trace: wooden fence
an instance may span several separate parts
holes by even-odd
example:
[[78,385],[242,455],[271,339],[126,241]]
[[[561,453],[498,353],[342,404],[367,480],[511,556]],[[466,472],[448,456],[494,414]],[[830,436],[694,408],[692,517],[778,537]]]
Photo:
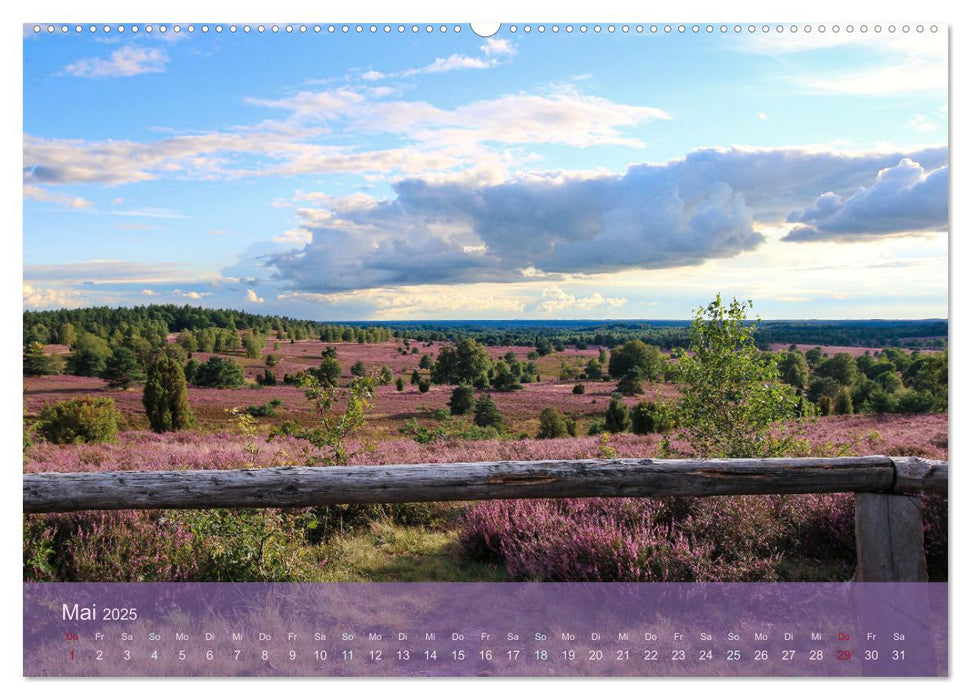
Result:
[[257,469],[86,473],[36,473],[23,475],[24,513],[66,512],[83,510],[232,508],[237,507],[301,507],[317,505],[499,499],[582,497],[658,497],[855,492],[856,500],[857,579],[868,581],[921,581],[927,579],[919,496],[948,494],[948,463],[912,457],[865,456],[861,457],[686,460],[630,459],[394,465],[345,467],[277,467]]

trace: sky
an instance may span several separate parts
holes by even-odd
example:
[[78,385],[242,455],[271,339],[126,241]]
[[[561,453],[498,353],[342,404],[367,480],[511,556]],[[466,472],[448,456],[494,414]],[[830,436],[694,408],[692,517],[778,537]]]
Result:
[[25,309],[184,303],[320,320],[685,318],[716,294],[751,299],[762,318],[939,318],[948,316],[948,29],[888,33],[777,31],[678,29],[578,31],[506,25],[488,39],[457,25],[365,31],[256,32],[154,30],[39,32],[25,25],[23,49],[23,300]]

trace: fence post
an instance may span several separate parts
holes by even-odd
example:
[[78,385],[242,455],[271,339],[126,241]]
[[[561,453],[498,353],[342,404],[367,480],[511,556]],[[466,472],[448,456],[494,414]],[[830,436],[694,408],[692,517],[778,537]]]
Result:
[[855,517],[857,564],[855,580],[865,582],[926,582],[928,578],[923,543],[923,529],[920,497],[880,493],[862,493],[855,494]]

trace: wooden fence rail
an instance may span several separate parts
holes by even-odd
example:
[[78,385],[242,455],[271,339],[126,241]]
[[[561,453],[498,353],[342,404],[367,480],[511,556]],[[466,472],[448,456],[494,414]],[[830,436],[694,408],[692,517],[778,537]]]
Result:
[[339,467],[277,467],[257,469],[86,473],[36,473],[23,475],[23,507],[25,513],[67,512],[84,510],[233,508],[238,507],[300,507],[317,505],[498,499],[587,497],[656,497],[856,492],[858,577],[869,580],[926,580],[918,495],[947,495],[948,463],[912,457],[865,456],[861,457],[686,460],[634,459],[461,463]]

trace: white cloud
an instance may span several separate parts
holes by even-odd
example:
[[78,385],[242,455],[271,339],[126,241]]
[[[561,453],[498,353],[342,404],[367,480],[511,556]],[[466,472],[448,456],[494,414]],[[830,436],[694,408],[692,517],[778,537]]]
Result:
[[557,286],[553,286],[543,289],[542,294],[543,301],[537,304],[537,310],[547,314],[569,312],[573,311],[586,312],[602,307],[618,308],[628,303],[628,299],[623,297],[604,297],[599,291],[589,296],[579,298],[566,292]]
[[509,294],[508,290],[488,285],[468,285],[460,289],[435,285],[417,285],[408,287],[392,287],[365,289],[326,294],[307,292],[291,292],[279,294],[277,298],[282,301],[297,300],[339,306],[348,305],[364,309],[376,319],[402,319],[427,318],[434,315],[456,315],[466,319],[470,313],[477,315],[504,314],[521,314],[527,307],[527,298]]
[[419,67],[390,72],[384,72],[372,69],[363,72],[357,77],[366,81],[377,81],[398,78],[406,78],[426,74],[435,74],[461,70],[474,69],[479,70],[491,68],[502,64],[502,59],[508,59],[515,55],[516,51],[510,40],[489,38],[480,48],[487,58],[481,58],[459,54],[453,54],[445,58],[439,57],[435,58],[432,63]]
[[141,289],[141,294],[147,296],[154,296],[158,293],[151,289],[143,289],[142,291]]
[[39,287],[26,282],[22,284],[23,304],[24,308],[32,309],[43,308],[74,308],[84,305],[79,291],[71,289],[62,289],[51,287]]
[[912,119],[908,121],[906,125],[910,128],[920,133],[927,133],[935,131],[941,128],[941,125],[937,122],[928,118],[921,114],[917,114]]
[[164,71],[169,58],[165,51],[159,49],[125,46],[113,52],[109,59],[95,58],[82,59],[65,67],[62,72],[78,77],[91,78],[128,77],[145,73],[155,73]]
[[175,289],[172,293],[177,296],[193,300],[200,300],[207,296],[211,296],[211,293],[207,292],[188,291],[184,291],[180,289]]
[[[946,147],[906,153],[854,153],[789,149],[700,149],[666,163],[632,165],[624,175],[593,173],[574,176],[536,173],[489,185],[443,179],[434,184],[418,178],[396,182],[394,199],[336,200],[322,196],[314,202],[324,206],[298,208],[299,227],[286,234],[296,241],[300,230],[310,242],[288,251],[260,250],[260,265],[291,290],[321,293],[412,285],[555,280],[567,275],[694,266],[755,250],[767,240],[763,229],[783,225],[788,215],[824,228],[836,221],[817,221],[813,203],[825,204],[831,191],[851,210],[877,215],[873,235],[897,235],[939,226],[940,210],[946,211],[946,176],[935,175],[912,193],[912,201],[884,211],[864,207],[858,191],[880,181],[879,194],[893,178],[884,171],[898,167],[903,159],[924,172],[940,169],[947,163]],[[799,234],[790,233],[788,240],[799,240]]]
[[946,63],[915,61],[897,65],[883,65],[852,72],[843,71],[802,77],[793,80],[815,91],[847,95],[886,96],[904,93],[946,92],[948,85],[948,73]]
[[[250,99],[248,103],[288,112],[286,123],[271,120],[218,132],[176,135],[149,142],[118,140],[91,141],[24,136],[24,180],[29,185],[80,183],[116,185],[166,178],[201,180],[255,176],[333,173],[377,174],[381,178],[464,171],[489,179],[505,174],[511,164],[528,160],[533,155],[514,151],[514,147],[535,144],[556,144],[581,147],[610,144],[638,148],[645,144],[627,131],[653,121],[670,119],[669,113],[654,107],[623,104],[566,89],[550,95],[517,94],[441,109],[426,102],[393,100],[361,90],[343,89],[307,92],[276,100]],[[328,136],[335,128],[388,135],[398,140],[391,147],[371,150],[336,144]],[[153,215],[149,210],[133,210],[135,215]]]
[[265,302],[264,298],[258,296],[255,290],[247,289],[246,300],[253,303],[261,304]]
[[842,196],[833,192],[827,192],[815,199],[809,207],[789,213],[788,222],[801,224],[788,233],[784,240],[793,241],[807,241],[825,239],[847,239],[888,234],[946,230],[948,219],[948,166],[928,170],[909,158],[904,158],[897,165],[880,170],[871,184],[860,187],[849,196]]
[[817,92],[874,96],[921,93],[934,91],[946,93],[948,76],[948,39],[946,30],[935,33],[876,33],[871,25],[869,32],[821,32],[789,31],[754,34],[735,44],[738,51],[771,55],[790,54],[795,61],[810,60],[828,55],[839,56],[833,50],[856,52],[854,60],[826,61],[827,66],[853,66],[853,69],[832,67],[824,72],[807,70],[802,73],[795,73],[801,63],[795,62],[785,77],[786,83],[801,85]]
[[74,197],[67,195],[52,192],[46,189],[40,187],[29,185],[23,185],[23,198],[38,201],[47,202],[74,209],[89,209],[94,205],[90,201],[81,197]]
[[84,262],[44,265],[23,265],[23,278],[30,282],[38,281],[72,283],[109,284],[124,283],[141,283],[145,284],[171,282],[199,278],[198,273],[180,268],[176,264],[162,262],[149,264],[116,260],[93,260]]
[[510,56],[515,55],[516,51],[515,46],[507,39],[499,39],[494,37],[489,39],[479,48],[488,56]]
[[762,112],[761,112],[757,114],[758,119],[764,121],[769,119],[769,117],[766,113]]

